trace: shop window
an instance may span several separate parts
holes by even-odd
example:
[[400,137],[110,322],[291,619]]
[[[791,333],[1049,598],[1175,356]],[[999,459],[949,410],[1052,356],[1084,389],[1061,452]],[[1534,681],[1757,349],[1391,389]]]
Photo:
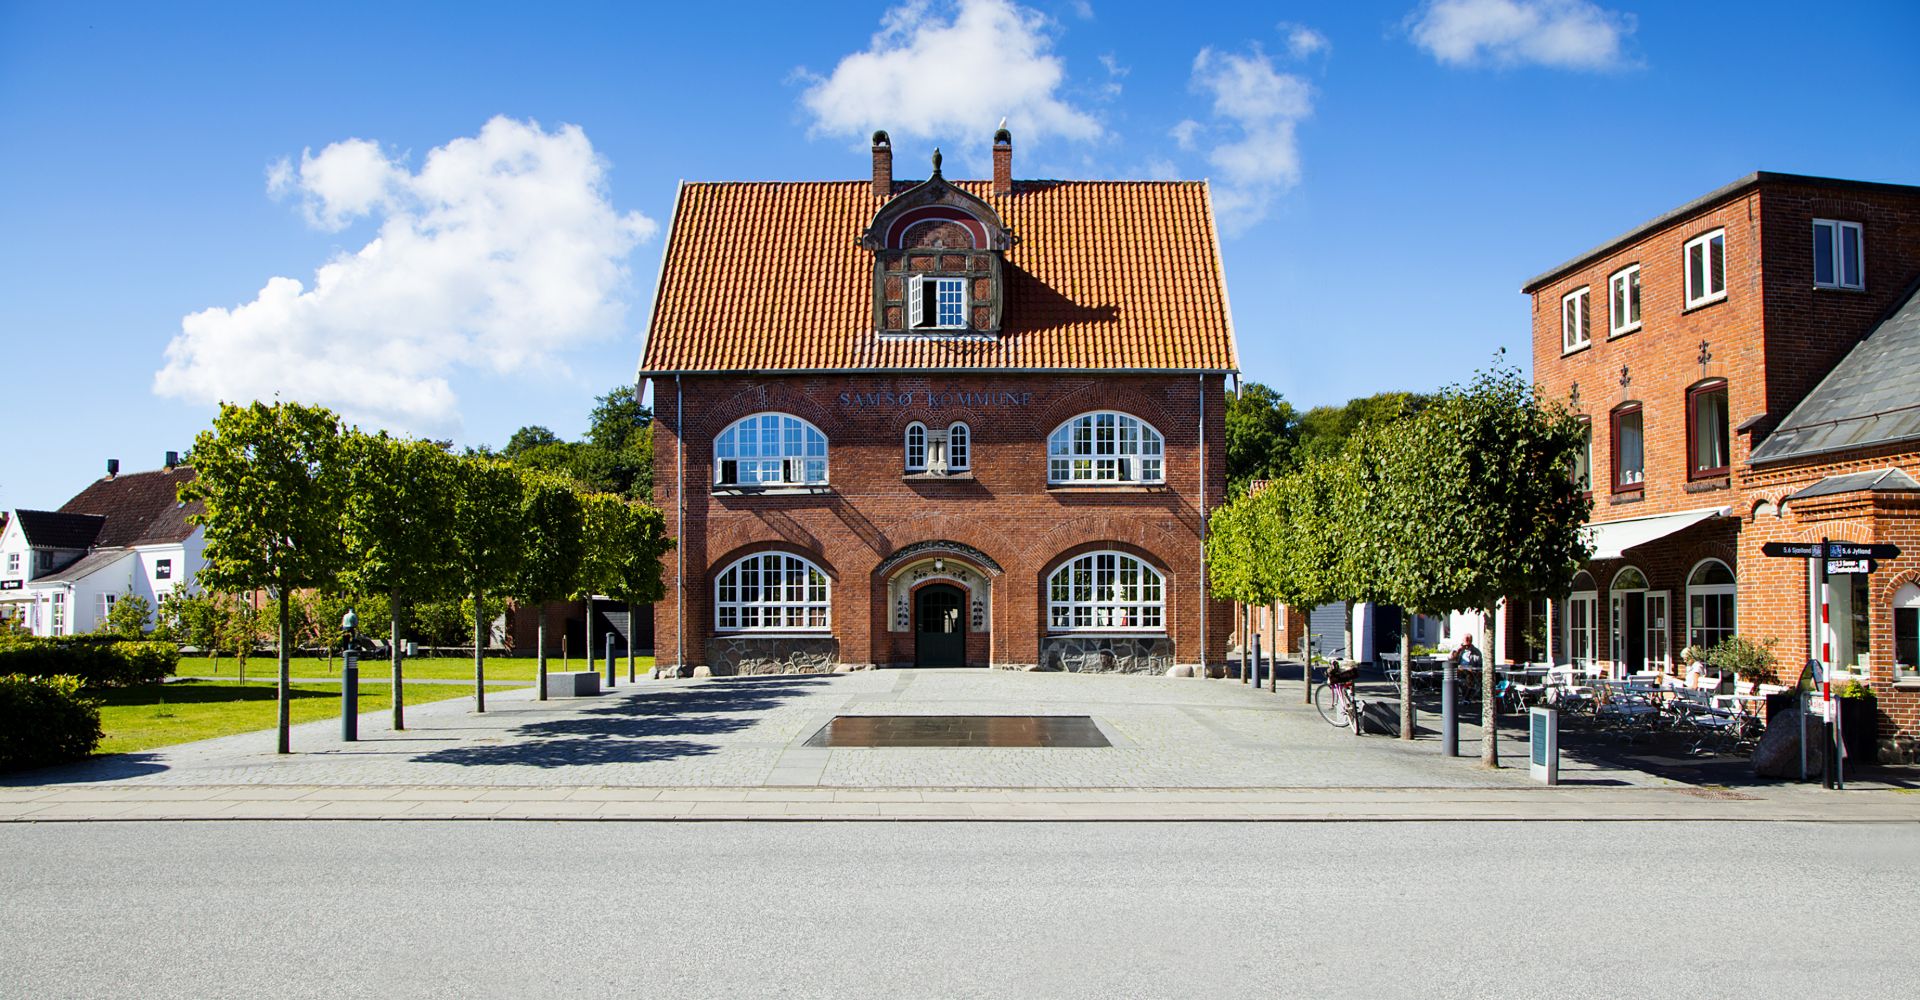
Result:
[[1688,645],[1709,649],[1736,633],[1735,613],[1737,590],[1736,580],[1730,569],[1722,561],[1710,559],[1697,564],[1689,576],[1687,587],[1688,615]]
[[1597,639],[1598,631],[1597,608],[1597,593],[1593,578],[1584,571],[1576,574],[1571,592],[1566,603],[1567,646],[1570,664],[1583,670],[1591,670],[1598,660]]
[[1910,582],[1899,588],[1893,600],[1893,616],[1895,655],[1894,678],[1907,680],[1920,679],[1920,587]]
[[827,576],[815,564],[799,556],[778,552],[752,555],[733,563],[720,574],[715,583],[716,630],[723,632],[824,631],[829,627],[830,600]]
[[1068,483],[1127,482],[1156,483],[1164,481],[1164,442],[1160,433],[1150,425],[1129,415],[1110,411],[1083,414],[1061,425],[1050,434],[1048,445],[1048,482],[1057,484]]
[[1722,379],[1697,386],[1689,391],[1687,400],[1688,426],[1689,476],[1693,479],[1708,478],[1727,474],[1729,468],[1730,432],[1727,383]]
[[1726,294],[1725,230],[1717,230],[1688,242],[1684,249],[1686,305],[1689,308],[1724,299]]
[[[1868,576],[1864,574],[1831,575],[1827,591],[1832,663],[1837,671],[1865,673],[1868,668],[1871,650],[1870,610]],[[1810,566],[1817,577],[1818,560],[1809,560]]]
[[1160,631],[1164,629],[1164,577],[1146,562],[1124,553],[1107,551],[1079,556],[1058,567],[1048,579],[1049,630],[1059,632],[1084,631]]
[[763,486],[824,484],[827,480],[827,439],[819,429],[798,417],[777,413],[763,413],[747,417],[729,426],[715,440],[716,480],[718,485]]
[[1864,289],[1862,226],[1858,223],[1819,219],[1814,219],[1813,226],[1814,283],[1817,287],[1859,290]]
[[1643,490],[1645,477],[1644,420],[1642,407],[1637,403],[1629,403],[1615,409],[1611,416],[1613,488],[1615,493]]

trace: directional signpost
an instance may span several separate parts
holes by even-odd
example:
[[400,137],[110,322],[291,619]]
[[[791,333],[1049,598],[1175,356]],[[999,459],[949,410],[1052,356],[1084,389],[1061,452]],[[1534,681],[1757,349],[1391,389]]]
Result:
[[[1876,560],[1896,558],[1901,552],[1896,545],[1846,542],[1836,542],[1824,538],[1818,543],[1769,542],[1762,546],[1763,553],[1770,557],[1818,559],[1820,563],[1820,606],[1818,610],[1817,629],[1821,637],[1819,675],[1827,751],[1823,787],[1844,789],[1844,771],[1841,763],[1843,734],[1839,722],[1840,716],[1831,691],[1832,649],[1829,607],[1829,577],[1834,574],[1869,574],[1876,568]],[[1804,727],[1804,703],[1801,710]]]

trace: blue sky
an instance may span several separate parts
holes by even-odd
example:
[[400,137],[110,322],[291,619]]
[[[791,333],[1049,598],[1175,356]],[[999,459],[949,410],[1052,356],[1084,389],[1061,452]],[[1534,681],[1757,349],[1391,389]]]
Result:
[[1389,389],[1428,389],[1463,377],[1504,345],[1524,360],[1529,320],[1521,280],[1619,231],[1754,169],[1920,183],[1920,136],[1912,127],[1920,4],[1613,3],[1608,0],[1402,0],[1386,3],[1189,5],[1171,19],[1164,3],[972,0],[968,3],[743,4],[718,20],[711,5],[0,4],[0,332],[9,432],[0,438],[0,508],[56,506],[98,475],[105,458],[148,469],[206,425],[217,399],[281,394],[331,404],[370,425],[497,446],[524,423],[578,435],[593,396],[632,377],[677,179],[850,179],[866,172],[865,133],[888,126],[904,177],[939,143],[954,174],[980,173],[994,123],[1010,118],[1017,176],[1212,178],[1226,228],[1223,246],[1245,372],[1303,407]]

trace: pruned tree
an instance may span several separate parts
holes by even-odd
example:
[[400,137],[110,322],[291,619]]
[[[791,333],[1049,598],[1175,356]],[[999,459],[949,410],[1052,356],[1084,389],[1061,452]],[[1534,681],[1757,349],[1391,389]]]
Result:
[[475,693],[475,711],[485,712],[484,662],[488,597],[504,597],[513,588],[525,556],[525,540],[520,521],[523,492],[520,472],[509,464],[489,457],[470,456],[459,459],[453,470],[451,516],[447,529],[455,577],[474,603],[473,624]]
[[450,594],[453,574],[449,528],[454,519],[455,475],[457,460],[433,443],[355,432],[345,439],[344,460],[348,485],[340,525],[350,555],[345,581],[350,590],[362,595],[379,595],[383,607],[355,606],[362,620],[371,623],[382,614],[388,620],[393,729],[405,729],[402,627],[412,608],[420,602]]
[[549,473],[524,472],[521,525],[525,538],[526,554],[511,592],[516,601],[537,605],[536,658],[537,662],[536,695],[542,701],[547,699],[547,602],[567,598],[576,592],[585,555],[584,514],[581,499],[567,479]]
[[[1263,522],[1273,524],[1272,543],[1278,556],[1273,561],[1272,593],[1276,599],[1290,606],[1308,609],[1343,598],[1339,591],[1340,527],[1335,497],[1345,475],[1342,461],[1337,456],[1312,459],[1255,497],[1255,509],[1267,511],[1259,515]],[[1303,698],[1311,700],[1311,656],[1303,650]]]
[[634,647],[631,640],[634,609],[637,604],[650,604],[664,596],[662,557],[673,547],[674,541],[667,533],[665,514],[649,503],[629,500],[625,503],[626,513],[621,519],[617,547],[605,552],[603,557],[609,560],[605,593],[626,603],[628,618],[627,666],[630,681],[635,679]]
[[326,408],[287,402],[255,402],[246,406],[223,404],[210,429],[196,436],[192,451],[197,476],[180,487],[180,502],[200,502],[204,509],[190,518],[205,531],[205,564],[198,577],[203,586],[237,592],[269,588],[279,600],[277,751],[290,754],[291,705],[289,647],[292,636],[286,596],[300,588],[332,586],[346,559],[339,524],[341,426],[338,418]]

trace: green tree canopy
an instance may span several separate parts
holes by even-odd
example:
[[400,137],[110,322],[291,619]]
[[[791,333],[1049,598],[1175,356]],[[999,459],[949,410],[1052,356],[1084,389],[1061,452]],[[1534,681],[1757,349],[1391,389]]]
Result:
[[1277,478],[1293,468],[1296,461],[1295,449],[1299,435],[1299,422],[1293,407],[1272,389],[1259,383],[1250,382],[1242,385],[1238,394],[1228,396],[1224,415],[1229,496],[1243,494],[1251,481]]
[[1404,417],[1416,415],[1432,402],[1432,395],[1407,392],[1387,392],[1354,399],[1337,406],[1319,406],[1310,409],[1299,418],[1298,447],[1303,459],[1310,457],[1332,457],[1344,451],[1347,438],[1365,424],[1391,424]]
[[522,474],[511,465],[490,457],[472,456],[461,458],[454,469],[452,515],[448,528],[455,573],[463,592],[475,600],[473,623],[476,710],[485,711],[484,656],[486,641],[486,598],[507,595],[515,585],[526,555],[525,539],[520,521],[523,501]]

